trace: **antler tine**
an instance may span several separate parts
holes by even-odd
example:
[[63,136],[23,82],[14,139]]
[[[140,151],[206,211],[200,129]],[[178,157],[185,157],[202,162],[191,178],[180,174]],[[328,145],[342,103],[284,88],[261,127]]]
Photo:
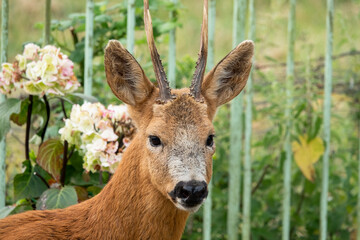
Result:
[[190,90],[190,94],[194,97],[196,101],[200,101],[201,102],[203,101],[200,94],[201,94],[201,85],[203,80],[206,67],[208,48],[208,0],[204,0],[203,19],[202,27],[201,36],[200,50],[198,60],[196,64],[196,68],[191,85]]
[[144,0],[144,22],[148,45],[150,50],[151,57],[156,78],[158,83],[159,89],[159,97],[156,102],[163,104],[175,97],[171,94],[171,89],[167,80],[165,71],[161,62],[161,60],[156,47],[155,44],[153,33],[152,22],[149,7],[149,2],[148,0]]

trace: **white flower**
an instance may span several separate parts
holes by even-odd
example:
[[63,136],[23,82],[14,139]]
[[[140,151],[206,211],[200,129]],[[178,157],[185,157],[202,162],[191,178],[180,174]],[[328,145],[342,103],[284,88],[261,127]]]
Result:
[[115,134],[112,128],[108,128],[106,129],[101,133],[101,137],[107,141],[116,141],[118,139],[118,135]]
[[115,106],[113,105],[109,105],[108,108],[112,113],[112,116],[115,121],[125,121],[129,118],[128,113],[127,106],[125,105],[119,105]]
[[37,55],[38,55],[38,51],[40,50],[40,47],[32,43],[30,43],[25,45],[23,54],[26,59],[29,59],[34,60]]
[[31,62],[27,64],[26,69],[26,77],[31,80],[34,81],[38,81],[41,75],[41,62]]
[[48,45],[46,46],[42,49],[40,50],[41,56],[44,56],[46,54],[51,54],[56,56],[59,55],[60,51],[60,48],[56,48],[56,47],[52,45]]
[[57,66],[58,62],[58,58],[55,55],[51,54],[45,54],[41,62],[39,62],[41,65],[41,77],[44,82],[47,81],[56,81],[57,79],[57,77],[54,78],[54,75],[58,73]]
[[26,57],[22,55],[18,54],[15,58],[18,62],[19,69],[22,71],[26,69],[27,61]]
[[70,119],[65,120],[65,127],[60,130],[61,138],[62,139],[75,144],[77,148],[84,157],[84,168],[88,171],[92,171],[93,172],[99,170],[114,172],[122,158],[122,154],[125,148],[129,145],[130,139],[128,136],[122,139],[124,144],[119,150],[119,137],[122,133],[122,128],[129,128],[129,118],[125,117],[126,122],[124,121],[114,120],[116,116],[123,120],[125,116],[128,116],[125,107],[109,106],[107,110],[101,103],[85,103],[81,106],[74,104],[70,115]]

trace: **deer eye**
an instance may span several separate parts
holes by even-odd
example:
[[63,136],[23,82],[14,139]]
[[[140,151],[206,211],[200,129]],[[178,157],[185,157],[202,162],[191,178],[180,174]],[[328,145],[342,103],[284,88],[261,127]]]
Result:
[[151,146],[156,147],[158,147],[162,145],[162,143],[159,137],[155,136],[151,136],[153,135],[149,136],[149,139]]
[[214,135],[209,135],[206,141],[206,145],[209,147],[212,147],[214,143]]

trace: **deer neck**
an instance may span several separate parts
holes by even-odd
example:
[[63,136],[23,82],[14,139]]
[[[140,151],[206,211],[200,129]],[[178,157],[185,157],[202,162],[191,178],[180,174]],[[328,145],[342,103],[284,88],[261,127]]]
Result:
[[99,195],[94,199],[101,208],[94,208],[96,216],[104,216],[98,220],[108,226],[104,229],[114,226],[114,236],[123,236],[127,239],[180,239],[184,229],[189,213],[176,208],[172,202],[157,190],[151,182],[148,170],[144,161],[144,146],[136,136],[129,147],[124,154],[123,158],[116,172],[111,180]]

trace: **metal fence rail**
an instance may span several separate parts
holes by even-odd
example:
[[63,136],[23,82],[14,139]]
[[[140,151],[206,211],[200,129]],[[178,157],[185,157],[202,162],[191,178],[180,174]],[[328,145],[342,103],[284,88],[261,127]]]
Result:
[[[246,88],[246,100],[245,123],[244,155],[244,171],[243,204],[243,219],[242,236],[242,240],[250,240],[251,238],[251,184],[252,179],[251,166],[251,146],[252,124],[252,106],[253,89],[252,72],[251,70],[249,77]],[[249,20],[248,18],[249,25],[248,38],[255,41],[255,17],[254,0],[249,0]]]
[[325,72],[324,95],[324,106],[323,115],[324,123],[323,127],[324,131],[325,151],[323,155],[322,180],[322,187],[320,209],[320,239],[325,240],[327,237],[327,213],[328,191],[329,169],[329,162],[331,142],[330,134],[331,130],[330,128],[331,110],[331,104],[332,82],[332,57],[333,35],[333,24],[334,4],[333,0],[327,0],[327,15],[326,19],[327,39],[326,47],[325,64]]
[[[1,64],[5,62],[7,62],[8,46],[8,33],[9,5],[9,1],[7,0],[2,0],[1,19],[2,17],[1,32],[1,56],[0,62]],[[5,170],[6,148],[6,138],[4,135],[4,139],[0,139],[0,209],[4,207],[5,206],[6,190],[6,180],[5,182],[6,174]],[[0,103],[6,100],[6,96],[1,94],[0,95]]]
[[[214,43],[215,33],[216,11],[216,0],[210,0],[209,4],[208,27],[209,32],[208,33],[208,49],[207,70],[210,71],[214,66]],[[212,209],[212,181],[209,182],[208,188],[209,194],[208,192],[208,197],[204,205],[203,231],[203,239],[206,240],[211,240],[211,227],[212,219],[211,215]]]
[[291,168],[293,157],[292,149],[291,145],[292,139],[291,140],[292,128],[292,112],[293,98],[294,76],[294,56],[295,34],[295,20],[296,0],[290,0],[289,22],[288,25],[288,46],[286,76],[286,105],[285,114],[286,122],[285,149],[286,157],[283,174],[284,174],[284,194],[283,203],[282,236],[282,240],[289,240],[290,228],[290,219],[291,197]]
[[[239,216],[241,184],[241,165],[242,141],[243,131],[242,127],[243,103],[243,94],[241,93],[237,97],[232,100],[230,109],[230,141],[231,143],[230,147],[229,170],[229,186],[228,201],[227,224],[227,232],[229,240],[234,240],[238,239],[239,225]],[[235,48],[239,43],[245,39],[245,27],[246,5],[246,0],[234,0],[233,31],[233,48]]]
[[92,60],[93,62],[93,36],[94,26],[93,28],[94,22],[94,1],[92,0],[87,0],[86,5],[86,16],[85,47],[84,51],[85,53],[85,58],[84,79],[84,91],[85,95],[91,96],[92,94],[93,68]]

